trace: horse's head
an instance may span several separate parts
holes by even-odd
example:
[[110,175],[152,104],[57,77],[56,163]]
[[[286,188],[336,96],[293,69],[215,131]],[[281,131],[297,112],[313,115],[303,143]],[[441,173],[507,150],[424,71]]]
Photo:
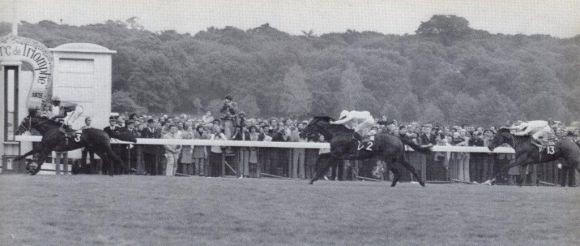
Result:
[[28,116],[25,117],[19,125],[15,133],[15,135],[20,135],[27,131],[29,131],[34,127],[33,124],[36,125],[36,118],[39,117],[39,113],[38,109],[34,108],[30,108]]
[[19,125],[15,133],[15,135],[20,135],[24,133],[25,132],[30,131],[32,127],[31,116],[29,115],[27,115]]
[[309,138],[316,135],[321,134],[321,130],[328,126],[333,119],[331,117],[325,116],[315,116],[309,123],[300,133],[301,138]]
[[42,132],[47,126],[54,127],[59,127],[59,125],[55,122],[53,122],[47,118],[42,116],[40,116],[40,112],[36,109],[29,109],[29,114],[22,121],[19,125],[15,133],[15,135],[20,135],[25,132],[34,129],[38,130]]
[[511,146],[513,143],[513,137],[510,131],[510,129],[506,128],[500,128],[489,145],[488,144],[488,148],[492,151],[497,147],[504,144],[507,144]]

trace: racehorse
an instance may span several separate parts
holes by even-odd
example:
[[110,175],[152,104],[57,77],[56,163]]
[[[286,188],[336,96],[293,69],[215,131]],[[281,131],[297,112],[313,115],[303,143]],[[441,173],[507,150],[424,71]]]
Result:
[[[511,133],[509,129],[505,128],[501,128],[489,145],[488,148],[492,151],[497,147],[503,144],[507,144],[515,149],[515,160],[502,169],[505,171],[513,167],[520,166],[525,167],[530,164],[535,164],[559,160],[563,160],[562,164],[564,169],[569,169],[573,170],[579,168],[580,160],[580,147],[569,138],[563,138],[558,141],[555,146],[549,146],[541,151],[537,146],[533,144],[530,136],[516,136]],[[571,184],[573,178],[574,180],[573,172],[563,172],[566,173],[572,173],[572,175],[569,179],[569,187]],[[561,185],[565,186],[566,176],[562,181]]]
[[[323,135],[325,140],[330,143],[330,153],[319,156],[317,163],[321,164],[316,174],[310,182],[311,185],[317,180],[321,178],[331,165],[337,161],[342,160],[357,160],[373,158],[380,158],[386,162],[390,170],[394,176],[391,186],[394,187],[400,179],[401,174],[394,164],[399,163],[412,173],[413,177],[423,186],[425,186],[424,182],[417,174],[415,169],[405,158],[405,145],[399,137],[388,134],[380,133],[375,136],[375,140],[367,143],[361,143],[353,138],[354,131],[342,125],[335,125],[330,123],[332,118],[325,116],[319,116],[312,119],[312,120],[300,134],[303,137],[319,134]],[[411,142],[407,143],[415,150],[421,153],[428,154],[432,153],[430,147],[419,146]]]
[[[37,174],[40,170],[43,163],[52,151],[68,151],[80,148],[85,147],[93,151],[106,163],[112,167],[111,159],[123,167],[126,171],[130,171],[120,158],[112,151],[109,137],[104,131],[93,128],[83,129],[78,142],[72,139],[66,142],[65,135],[60,129],[60,124],[45,117],[39,117],[37,109],[31,109],[28,115],[20,124],[15,134],[19,135],[34,128],[43,135],[40,144],[34,146],[32,150],[16,158],[17,161],[21,160],[28,156],[39,153],[36,161],[37,165],[35,168],[31,167],[31,163],[27,163],[26,169],[32,175]],[[118,137],[122,140],[127,141],[136,142],[136,139],[130,135],[123,132],[119,132]],[[112,175],[112,172],[108,172]]]

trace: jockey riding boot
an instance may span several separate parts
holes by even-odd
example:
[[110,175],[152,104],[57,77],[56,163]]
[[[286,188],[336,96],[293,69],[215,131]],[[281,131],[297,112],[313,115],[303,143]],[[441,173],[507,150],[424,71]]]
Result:
[[354,139],[355,139],[362,142],[363,141],[363,137],[357,132],[355,131],[353,135]]
[[533,137],[531,143],[539,148],[540,151],[542,151],[545,145],[545,141],[541,138],[536,139],[534,138]]

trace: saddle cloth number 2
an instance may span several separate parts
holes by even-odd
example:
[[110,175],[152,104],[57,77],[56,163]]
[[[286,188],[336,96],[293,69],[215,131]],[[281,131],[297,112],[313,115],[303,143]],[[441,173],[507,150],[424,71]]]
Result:
[[365,144],[361,143],[361,141],[358,141],[358,145],[357,150],[359,150],[359,151],[363,149],[367,150],[368,151],[372,151],[372,147],[374,144],[374,142],[372,141],[366,143],[367,146],[365,148]]

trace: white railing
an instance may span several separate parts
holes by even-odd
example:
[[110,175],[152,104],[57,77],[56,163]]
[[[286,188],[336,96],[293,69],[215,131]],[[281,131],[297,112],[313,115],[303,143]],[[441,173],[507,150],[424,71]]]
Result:
[[[244,147],[277,148],[319,149],[327,149],[331,146],[327,143],[303,142],[283,142],[249,141],[216,140],[184,139],[160,139],[138,138],[136,143],[125,142],[113,139],[111,143],[114,144],[126,144],[149,145],[181,145],[204,146],[221,146]],[[512,154],[516,152],[511,147],[498,147],[492,152],[486,147],[462,146],[434,146],[432,150],[436,152],[452,152],[475,153],[501,153]],[[16,136],[14,140],[25,142],[40,142],[42,136]],[[413,149],[407,148],[408,152]]]

